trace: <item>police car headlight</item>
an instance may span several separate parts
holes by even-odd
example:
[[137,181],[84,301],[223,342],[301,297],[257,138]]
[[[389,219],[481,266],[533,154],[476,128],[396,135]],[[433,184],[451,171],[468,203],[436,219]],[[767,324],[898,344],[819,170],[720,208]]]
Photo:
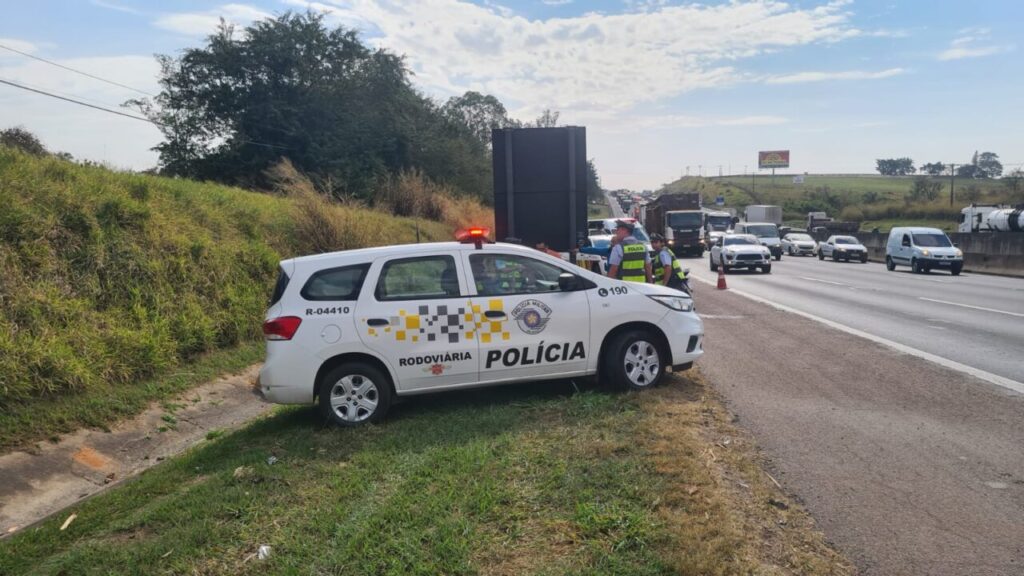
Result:
[[928,256],[930,255],[930,251],[926,249],[922,249],[921,252],[923,256]]
[[682,312],[688,312],[692,311],[694,306],[692,298],[672,296],[648,296],[652,299],[674,310]]
[[963,256],[963,252],[961,250],[957,249],[956,251],[955,249],[955,254],[957,257],[961,257]]

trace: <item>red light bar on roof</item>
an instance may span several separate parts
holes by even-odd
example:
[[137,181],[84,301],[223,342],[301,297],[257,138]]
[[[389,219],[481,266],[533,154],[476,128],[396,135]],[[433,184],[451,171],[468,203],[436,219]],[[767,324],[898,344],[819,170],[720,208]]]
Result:
[[464,230],[459,230],[455,236],[457,241],[465,243],[474,243],[479,247],[482,243],[491,242],[488,237],[490,233],[489,228],[474,226]]

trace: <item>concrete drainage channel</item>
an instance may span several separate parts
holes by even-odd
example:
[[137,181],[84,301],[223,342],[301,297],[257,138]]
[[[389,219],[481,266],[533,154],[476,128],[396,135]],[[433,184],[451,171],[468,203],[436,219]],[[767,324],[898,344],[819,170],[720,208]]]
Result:
[[[183,451],[205,439],[209,432],[235,428],[265,413],[274,406],[264,402],[253,384],[260,366],[256,364],[237,374],[223,377],[193,389],[177,399],[154,406],[133,419],[117,425],[109,432],[94,430],[80,430],[54,443],[41,443],[35,452],[18,451],[0,456],[0,539],[37,522],[85,498],[99,493]],[[176,406],[172,411],[162,406]]]

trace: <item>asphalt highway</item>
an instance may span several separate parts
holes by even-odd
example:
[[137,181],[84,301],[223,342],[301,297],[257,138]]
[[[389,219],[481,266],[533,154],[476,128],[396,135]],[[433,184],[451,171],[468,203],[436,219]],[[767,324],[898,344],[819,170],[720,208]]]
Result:
[[[879,264],[851,264],[783,257],[770,275],[741,272],[726,276],[730,290],[720,291],[703,282],[693,281],[697,311],[705,319],[705,355],[697,365],[743,427],[753,433],[767,458],[773,475],[808,508],[828,538],[866,575],[1024,575],[1024,393],[843,330],[850,327],[1016,380],[1024,379],[1024,280],[965,274],[956,278],[940,273],[922,276],[887,271]],[[688,261],[694,275],[713,281],[706,259]],[[835,322],[838,327],[766,304],[771,301]]]
[[[882,263],[853,263],[820,261],[815,257],[785,257],[774,263],[772,273],[737,271],[726,276],[729,287],[805,312],[932,354],[1024,384],[1024,279],[989,276],[965,272],[956,278],[945,272],[916,275],[903,266],[890,273]],[[713,282],[718,276],[710,271],[707,255],[703,260],[689,259],[684,261],[694,275]]]

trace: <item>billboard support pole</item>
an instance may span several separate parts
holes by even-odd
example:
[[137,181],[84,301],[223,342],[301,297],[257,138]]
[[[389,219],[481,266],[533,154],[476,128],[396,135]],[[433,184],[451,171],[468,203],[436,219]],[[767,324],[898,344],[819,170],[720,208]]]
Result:
[[775,169],[773,166],[772,170],[772,174],[771,183],[772,188],[776,187],[775,186]]

